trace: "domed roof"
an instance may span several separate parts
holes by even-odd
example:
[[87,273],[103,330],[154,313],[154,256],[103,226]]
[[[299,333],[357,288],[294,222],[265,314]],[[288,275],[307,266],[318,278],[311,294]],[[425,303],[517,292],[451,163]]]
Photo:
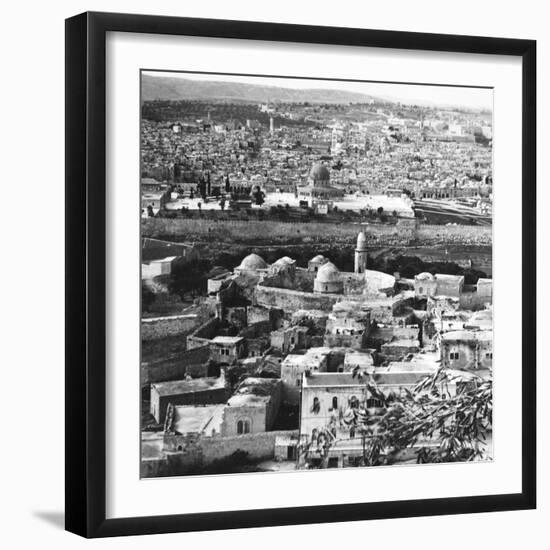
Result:
[[423,272],[416,276],[416,279],[419,280],[428,280],[432,281],[434,280],[434,276],[431,273],[427,272]]
[[318,271],[316,277],[316,281],[323,283],[340,282],[341,280],[339,271],[333,263],[329,261],[321,266]]
[[362,230],[358,235],[357,240],[357,244],[356,248],[359,250],[366,250],[367,248],[367,241],[365,233]]
[[267,268],[267,264],[259,255],[252,253],[244,258],[241,263],[238,267],[239,269],[252,270],[265,269]]
[[322,263],[327,261],[325,257],[322,255],[318,254],[310,260],[310,262],[315,263]]
[[314,180],[314,181],[318,180],[325,181],[330,179],[330,173],[327,167],[323,164],[317,163],[311,169],[310,174],[310,178]]
[[285,256],[280,258],[272,265],[279,266],[284,266],[293,264],[294,262],[295,261],[290,258],[291,257]]

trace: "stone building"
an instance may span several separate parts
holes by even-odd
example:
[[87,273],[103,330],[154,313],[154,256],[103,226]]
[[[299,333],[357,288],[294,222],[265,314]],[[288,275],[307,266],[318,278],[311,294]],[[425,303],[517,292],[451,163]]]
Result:
[[344,287],[343,280],[339,271],[332,262],[327,262],[318,269],[314,282],[314,292],[339,294],[343,293]]
[[299,199],[310,207],[315,208],[322,206],[326,207],[327,211],[332,209],[334,199],[344,197],[344,190],[333,187],[330,182],[330,170],[323,164],[318,163],[313,166],[310,172],[307,185],[298,188],[298,195]]
[[491,370],[493,357],[493,330],[460,330],[458,331],[450,331],[442,334],[440,343],[441,363],[443,367],[461,370]]
[[279,410],[281,399],[281,381],[277,379],[248,377],[242,382],[229,400],[224,410],[221,430],[223,436],[229,436],[262,433],[268,431],[272,428]]
[[178,380],[151,384],[150,411],[157,422],[163,423],[165,419],[167,409],[169,404],[176,406],[183,405],[201,405],[225,403],[227,399],[229,390],[226,381],[223,369],[218,378],[205,378]]
[[319,348],[311,348],[304,354],[288,354],[281,364],[281,378],[283,385],[283,400],[286,404],[293,405],[298,405],[300,398],[302,375],[305,371],[314,372],[323,372],[327,371],[329,358],[331,352],[330,348],[323,347]]
[[422,298],[447,296],[445,297],[459,298],[463,292],[464,284],[464,276],[460,275],[437,274],[433,275],[427,272],[423,272],[415,276],[414,282],[415,296]]
[[306,348],[310,340],[308,337],[309,328],[305,326],[293,325],[270,332],[270,344],[272,348],[285,354],[291,353],[294,350]]
[[322,265],[328,262],[328,259],[324,257],[325,256],[319,254],[312,258],[308,263],[308,270],[316,273]]
[[230,364],[246,355],[246,341],[243,337],[237,336],[215,336],[210,342],[211,358],[218,363],[223,364]]
[[358,304],[351,302],[338,302],[333,307],[333,311],[329,316],[326,325],[324,340],[324,345],[328,347],[342,347],[360,349],[365,347],[370,328],[370,309],[358,307]]
[[[302,395],[300,405],[300,445],[305,451],[300,458],[299,467],[310,466],[344,467],[363,457],[364,441],[359,428],[364,422],[374,426],[377,418],[384,412],[384,404],[377,395],[371,392],[370,387],[374,387],[384,395],[399,394],[405,390],[414,388],[420,381],[434,372],[433,370],[405,370],[386,367],[358,375],[351,373],[304,373],[302,383]],[[441,382],[438,389],[449,395],[455,395],[458,381],[453,379]]]
[[236,275],[245,274],[257,274],[264,273],[268,269],[268,265],[263,258],[258,255],[253,253],[247,256],[242,260],[241,264],[234,269]]

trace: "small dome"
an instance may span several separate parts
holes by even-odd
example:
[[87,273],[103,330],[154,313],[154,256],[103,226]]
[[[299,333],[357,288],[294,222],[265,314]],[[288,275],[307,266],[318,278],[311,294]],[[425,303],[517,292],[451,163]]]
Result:
[[265,261],[259,255],[255,254],[250,254],[243,259],[241,263],[238,267],[238,269],[251,270],[266,269],[267,265]]
[[285,256],[280,258],[272,265],[277,266],[285,266],[294,264],[294,260],[287,256]]
[[328,169],[325,165],[317,163],[313,166],[310,172],[310,178],[315,181],[319,180],[326,181],[330,179],[330,173]]
[[316,277],[316,281],[322,283],[340,282],[341,280],[339,271],[333,263],[329,261],[320,267],[317,273]]
[[362,230],[358,235],[357,240],[357,250],[367,250],[367,239],[365,234]]
[[327,261],[325,257],[324,256],[319,254],[320,255],[317,255],[310,260],[310,263],[322,263]]
[[423,272],[416,276],[416,279],[419,280],[428,280],[432,281],[436,279],[434,277],[431,273],[425,272]]

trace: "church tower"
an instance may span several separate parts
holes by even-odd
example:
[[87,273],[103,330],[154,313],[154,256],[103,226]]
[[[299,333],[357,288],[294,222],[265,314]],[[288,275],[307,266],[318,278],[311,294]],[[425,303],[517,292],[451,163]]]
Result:
[[355,251],[355,256],[354,269],[355,273],[364,273],[367,268],[367,241],[365,233],[362,231],[358,234],[357,241],[357,245]]

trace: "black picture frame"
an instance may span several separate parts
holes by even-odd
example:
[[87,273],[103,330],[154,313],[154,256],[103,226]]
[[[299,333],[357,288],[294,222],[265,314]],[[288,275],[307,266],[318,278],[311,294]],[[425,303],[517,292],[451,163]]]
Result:
[[[104,13],[84,13],[66,20],[66,398],[66,530],[87,537],[98,537],[331,522],[528,509],[536,507],[536,142],[536,41],[526,40],[265,23]],[[106,87],[105,40],[109,31],[358,46],[518,56],[522,61],[523,120],[522,125],[522,277],[522,489],[520,493],[442,499],[414,500],[190,514],[106,519],[106,459],[106,358],[106,256],[105,93]]]

